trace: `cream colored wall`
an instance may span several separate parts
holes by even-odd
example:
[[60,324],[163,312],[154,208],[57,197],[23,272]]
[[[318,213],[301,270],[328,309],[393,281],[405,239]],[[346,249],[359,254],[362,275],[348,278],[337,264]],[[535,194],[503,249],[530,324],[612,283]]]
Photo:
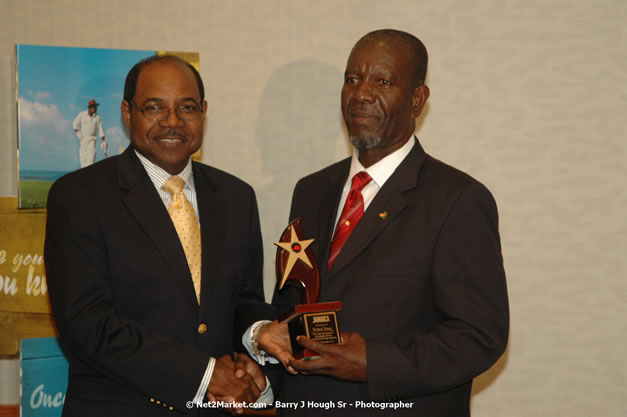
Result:
[[[4,1],[0,18],[0,65],[13,58],[15,43],[112,48],[182,50],[199,51],[210,109],[202,160],[241,176],[255,187],[259,199],[266,252],[266,290],[272,287],[273,244],[287,220],[291,191],[296,179],[348,154],[339,109],[339,93],[345,61],[353,43],[367,31],[388,26],[412,32],[426,42],[431,58],[428,81],[432,95],[418,136],[429,153],[472,174],[491,189],[499,204],[503,246],[511,303],[511,336],[508,351],[492,370],[477,379],[472,402],[473,415],[489,417],[592,416],[617,417],[627,415],[627,359],[627,304],[626,263],[627,217],[625,115],[627,108],[627,4],[622,0],[518,0],[258,1],[62,1]],[[14,193],[13,135],[0,137],[0,194]],[[1,120],[15,120],[2,97]],[[3,95],[7,89],[5,72],[0,71]],[[1,132],[14,132],[14,126],[3,125]]]

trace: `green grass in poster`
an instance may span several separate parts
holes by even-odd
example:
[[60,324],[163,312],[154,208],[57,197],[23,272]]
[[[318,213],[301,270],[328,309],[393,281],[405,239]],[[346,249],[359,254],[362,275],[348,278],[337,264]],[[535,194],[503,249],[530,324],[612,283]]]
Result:
[[46,206],[48,192],[54,181],[22,181],[20,183],[20,208],[45,208]]

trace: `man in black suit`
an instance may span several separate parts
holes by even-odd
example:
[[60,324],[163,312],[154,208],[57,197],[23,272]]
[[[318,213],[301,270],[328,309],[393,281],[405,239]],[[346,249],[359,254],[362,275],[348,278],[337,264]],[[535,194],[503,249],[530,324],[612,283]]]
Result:
[[[303,238],[316,238],[312,246],[321,267],[321,301],[341,301],[344,307],[337,316],[343,332],[341,344],[327,345],[300,336],[299,344],[320,354],[319,360],[295,360],[290,354],[284,327],[275,322],[259,329],[252,345],[278,358],[293,375],[286,377],[279,400],[299,403],[295,415],[351,415],[468,416],[472,379],[493,365],[506,348],[509,324],[508,303],[498,227],[497,207],[489,191],[474,178],[427,155],[414,135],[415,123],[430,94],[425,82],[428,52],[415,36],[395,30],[381,30],[367,34],[355,44],[348,59],[341,99],[342,111],[351,142],[356,148],[353,156],[299,180],[294,190],[290,219],[302,218]],[[275,305],[288,305],[289,289],[274,296]],[[288,408],[278,410],[290,415]]]
[[[245,317],[263,302],[262,275],[262,246],[255,192],[244,182],[220,170],[192,161],[190,157],[202,145],[203,125],[207,109],[202,81],[194,67],[175,57],[167,56],[143,60],[128,72],[121,109],[132,143],[123,154],[64,176],[55,183],[49,193],[45,256],[51,305],[61,338],[69,353],[69,383],[63,416],[134,416],[186,413],[193,415],[222,415],[222,411],[197,405],[208,398],[252,402],[269,386],[255,363],[242,354],[233,362],[234,341],[242,338],[235,325],[245,329],[251,322],[237,323],[236,317]],[[179,184],[179,189],[167,188],[170,182]]]

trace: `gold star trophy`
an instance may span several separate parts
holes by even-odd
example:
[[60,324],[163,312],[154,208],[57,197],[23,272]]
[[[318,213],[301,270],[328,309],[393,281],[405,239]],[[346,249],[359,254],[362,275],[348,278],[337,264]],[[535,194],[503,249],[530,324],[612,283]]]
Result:
[[301,219],[297,218],[286,227],[277,244],[276,268],[279,290],[283,289],[286,284],[295,286],[300,290],[302,304],[295,305],[279,317],[279,323],[287,322],[290,335],[293,356],[298,359],[313,359],[319,355],[315,352],[305,349],[297,343],[296,337],[302,335],[322,343],[340,343],[340,335],[336,312],[343,307],[340,301],[317,303],[320,292],[320,277],[319,268],[313,250],[309,247],[315,239],[302,239],[302,232]]

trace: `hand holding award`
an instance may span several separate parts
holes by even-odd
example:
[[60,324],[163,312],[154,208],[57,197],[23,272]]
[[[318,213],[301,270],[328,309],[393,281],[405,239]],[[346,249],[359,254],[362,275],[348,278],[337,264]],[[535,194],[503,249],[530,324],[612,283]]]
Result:
[[295,340],[298,336],[302,335],[318,342],[328,344],[341,342],[336,312],[342,308],[342,303],[338,301],[321,303],[317,303],[320,291],[320,276],[317,261],[310,246],[315,239],[302,239],[301,218],[296,218],[284,231],[279,242],[275,243],[277,247],[276,264],[277,278],[280,291],[286,285],[295,285],[301,292],[301,299],[302,303],[294,306],[279,317],[279,323],[287,323],[289,330],[293,358],[302,359],[310,359],[318,356],[317,353],[303,347]]
[[295,305],[286,311],[276,320],[262,329],[259,335],[259,346],[280,361],[289,373],[294,374],[300,373],[326,375],[342,380],[353,381],[367,381],[366,341],[357,333],[344,332],[340,334],[336,312],[343,308],[340,301],[317,303],[320,291],[320,277],[318,265],[310,245],[314,239],[303,239],[300,218],[296,218],[285,230],[277,243],[276,268],[279,291],[287,285],[294,285],[300,292],[301,304]]

